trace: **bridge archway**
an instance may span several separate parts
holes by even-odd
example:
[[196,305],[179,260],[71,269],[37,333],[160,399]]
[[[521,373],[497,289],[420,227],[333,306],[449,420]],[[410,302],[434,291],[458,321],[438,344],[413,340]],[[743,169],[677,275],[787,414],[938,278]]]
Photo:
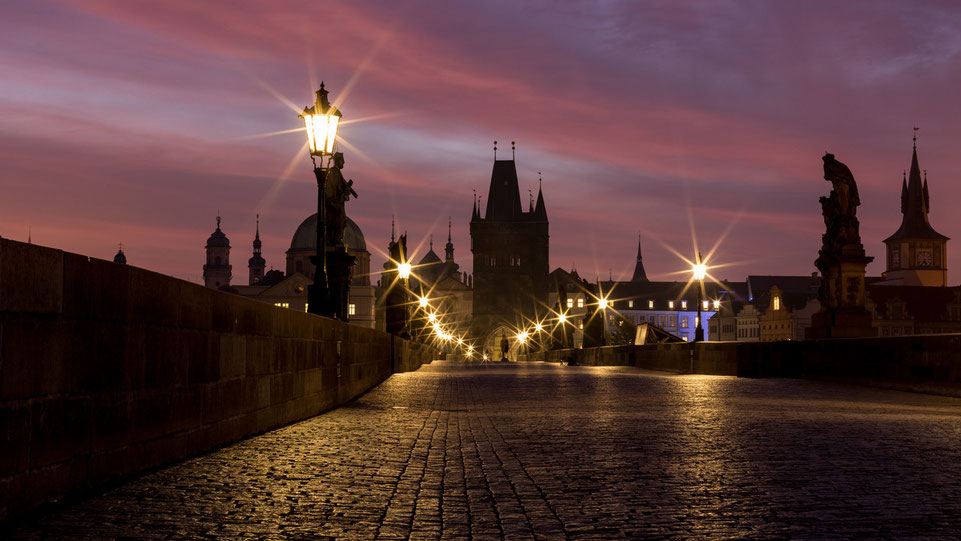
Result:
[[516,338],[516,332],[509,325],[499,325],[493,329],[481,343],[481,351],[489,353],[491,361],[499,361],[503,358],[502,347],[502,340],[506,338],[508,346],[507,359],[511,361],[516,361],[519,348],[518,342]]

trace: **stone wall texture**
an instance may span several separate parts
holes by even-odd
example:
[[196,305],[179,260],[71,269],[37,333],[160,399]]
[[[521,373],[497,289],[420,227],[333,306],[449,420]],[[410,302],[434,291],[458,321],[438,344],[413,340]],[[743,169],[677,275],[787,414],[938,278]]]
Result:
[[593,366],[629,366],[670,372],[755,377],[798,377],[827,380],[924,393],[961,397],[961,334],[944,334],[897,337],[766,342],[723,342],[681,343],[638,346],[612,346],[599,348],[554,350],[529,356],[532,361],[565,362]]
[[15,516],[46,502],[92,490],[126,475],[168,464],[271,429],[319,414],[363,394],[393,373],[414,370],[435,357],[435,350],[376,331],[277,307],[138,268],[0,238],[0,519]]

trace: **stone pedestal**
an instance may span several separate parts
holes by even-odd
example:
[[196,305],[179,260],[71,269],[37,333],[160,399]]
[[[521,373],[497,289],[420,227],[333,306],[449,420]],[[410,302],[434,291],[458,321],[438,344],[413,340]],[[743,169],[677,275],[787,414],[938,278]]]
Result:
[[840,256],[834,257],[821,251],[818,260],[814,263],[821,272],[822,282],[819,297],[821,304],[821,310],[812,316],[812,324],[805,334],[807,339],[826,338],[859,337],[874,336],[874,331],[870,312],[865,307],[865,284],[864,280],[866,265],[874,259],[865,255],[863,247],[859,244],[845,246],[841,251]]
[[327,268],[330,296],[330,302],[333,307],[333,317],[345,322],[349,321],[348,303],[349,299],[349,292],[352,275],[352,270],[357,258],[350,255],[342,248],[335,247],[327,250]]

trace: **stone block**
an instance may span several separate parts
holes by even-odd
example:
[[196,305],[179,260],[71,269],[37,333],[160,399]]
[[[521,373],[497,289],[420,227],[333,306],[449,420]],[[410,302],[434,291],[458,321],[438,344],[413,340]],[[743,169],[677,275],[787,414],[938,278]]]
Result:
[[176,329],[152,326],[146,328],[144,380],[146,388],[160,388],[186,384],[188,375],[188,367],[189,357],[182,331]]
[[127,320],[135,322],[139,322],[168,327],[176,327],[179,323],[181,281],[164,275],[142,269],[130,267],[130,289]]
[[0,239],[0,312],[61,313],[63,304],[63,251],[4,239]]
[[17,402],[8,402],[0,404],[0,478],[26,472],[29,466],[29,452],[32,432],[30,427],[31,419],[31,408],[25,400]]
[[131,270],[129,266],[71,253],[63,253],[63,316],[70,318],[86,318],[110,321],[125,321],[127,317]]
[[205,332],[184,331],[183,336],[185,341],[188,358],[188,384],[209,383],[220,379],[220,341],[215,335]]
[[0,401],[31,397],[38,397],[50,394],[64,392],[74,387],[77,379],[87,368],[81,363],[71,367],[73,323],[49,317],[33,317],[24,313],[3,317],[3,335],[0,349]]
[[193,329],[204,331],[211,330],[213,326],[213,306],[212,297],[220,292],[215,291],[198,284],[171,278],[176,281],[176,285],[179,291],[178,295],[179,301],[178,314],[179,320],[177,325],[182,328]]
[[247,376],[265,374],[270,373],[272,365],[274,351],[272,341],[268,338],[257,336],[246,336],[245,358],[246,372]]
[[220,351],[219,355],[220,367],[220,378],[226,378],[242,377],[246,372],[245,364],[246,362],[246,340],[244,336],[235,334],[225,334],[219,336]]
[[66,460],[72,457],[85,452],[93,446],[97,413],[94,400],[88,397],[76,398],[57,397],[33,402],[31,407],[30,458],[30,468],[35,469]]
[[[78,390],[85,392],[117,391],[124,388],[126,365],[125,347],[129,344],[126,338],[127,324],[120,322],[108,322],[96,320],[80,319],[73,322],[71,334],[72,347],[64,361],[80,382]],[[140,367],[131,367],[136,371]]]

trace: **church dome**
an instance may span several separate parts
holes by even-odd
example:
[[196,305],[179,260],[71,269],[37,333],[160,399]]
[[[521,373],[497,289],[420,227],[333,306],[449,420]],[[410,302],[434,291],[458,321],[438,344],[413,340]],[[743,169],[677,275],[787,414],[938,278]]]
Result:
[[217,220],[217,228],[208,239],[206,245],[208,248],[213,247],[224,247],[229,248],[229,241],[225,234],[221,231],[220,226],[221,219],[218,215]]
[[[316,212],[302,222],[293,235],[289,250],[291,251],[306,250],[316,250],[317,222],[318,218]],[[353,220],[348,217],[346,230],[344,236],[344,241],[349,252],[361,252],[366,251],[366,245],[365,238],[360,228]]]

